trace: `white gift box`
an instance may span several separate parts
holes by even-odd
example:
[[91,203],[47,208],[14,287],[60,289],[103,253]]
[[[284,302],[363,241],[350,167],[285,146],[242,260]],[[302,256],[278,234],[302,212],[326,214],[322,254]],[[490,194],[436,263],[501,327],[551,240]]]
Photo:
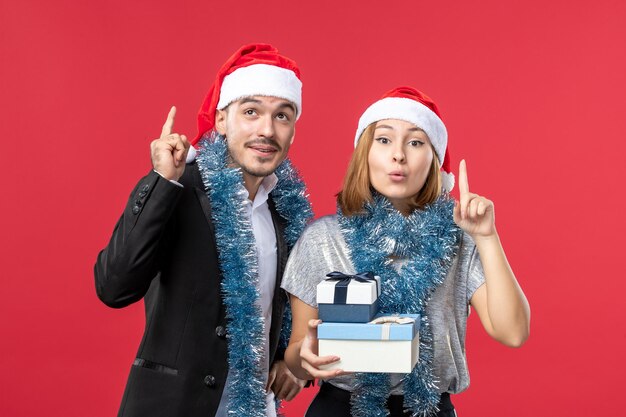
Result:
[[318,327],[318,356],[337,356],[341,358],[338,362],[320,367],[320,369],[340,369],[351,372],[407,373],[411,372],[417,362],[419,355],[419,337],[420,315],[405,315],[394,316],[399,319],[406,318],[413,320],[405,324],[393,323],[376,324],[370,323],[321,323]]
[[[374,280],[364,282],[360,282],[352,278],[347,286],[347,292],[345,300],[339,304],[373,304],[377,299],[380,294],[380,276],[374,276]],[[331,280],[327,279],[319,283],[317,287],[317,304],[337,304],[335,297],[337,284],[342,285],[340,280]]]

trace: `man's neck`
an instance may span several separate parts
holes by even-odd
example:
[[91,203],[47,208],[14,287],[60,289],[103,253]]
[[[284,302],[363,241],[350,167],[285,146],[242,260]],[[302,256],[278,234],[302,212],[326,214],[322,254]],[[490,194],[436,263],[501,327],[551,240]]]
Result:
[[265,178],[266,177],[259,177],[251,175],[243,171],[243,176],[244,186],[249,193],[248,197],[250,201],[254,201],[260,185]]

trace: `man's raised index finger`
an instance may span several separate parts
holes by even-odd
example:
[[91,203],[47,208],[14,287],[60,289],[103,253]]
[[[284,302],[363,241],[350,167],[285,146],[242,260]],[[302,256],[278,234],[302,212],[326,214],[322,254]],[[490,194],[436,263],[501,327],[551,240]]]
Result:
[[464,159],[460,161],[459,172],[459,190],[461,194],[468,193],[469,193],[469,187],[467,173],[466,163]]
[[176,112],[176,107],[172,106],[168,114],[166,121],[163,126],[161,137],[171,134],[173,129],[175,116]]

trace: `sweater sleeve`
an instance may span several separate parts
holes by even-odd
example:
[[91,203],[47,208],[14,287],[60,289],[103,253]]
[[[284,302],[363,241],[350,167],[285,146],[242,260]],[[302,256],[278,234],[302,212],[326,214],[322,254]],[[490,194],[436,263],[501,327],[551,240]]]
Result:
[[465,274],[466,286],[466,302],[469,303],[476,290],[485,282],[485,278],[483,268],[477,248],[472,238],[468,234],[464,233],[463,237],[462,248],[461,246],[463,269]]
[[333,271],[338,271],[351,274],[355,271],[347,252],[347,248],[337,222],[336,216],[325,216],[315,221],[307,227],[291,252],[285,270],[281,286],[289,293],[297,297],[308,305],[317,308],[316,295],[317,284],[326,278],[326,274]]

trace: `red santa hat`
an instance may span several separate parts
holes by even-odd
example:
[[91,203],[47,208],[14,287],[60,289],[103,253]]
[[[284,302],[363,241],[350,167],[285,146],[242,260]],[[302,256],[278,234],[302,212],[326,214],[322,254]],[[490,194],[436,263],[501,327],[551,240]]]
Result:
[[436,105],[431,98],[414,88],[403,86],[391,90],[384,94],[381,99],[369,106],[360,118],[356,132],[354,146],[356,146],[364,130],[371,124],[381,120],[390,119],[397,119],[412,123],[423,130],[428,136],[437,154],[439,160],[442,165],[441,169],[442,183],[444,190],[451,191],[454,185],[454,176],[450,171],[450,160],[447,147],[447,131]]
[[198,133],[192,144],[196,144],[204,134],[214,129],[216,110],[225,108],[232,102],[245,97],[256,96],[269,96],[283,98],[295,104],[296,108],[296,120],[300,117],[302,111],[301,94],[302,86],[299,69],[294,61],[280,54],[276,48],[267,44],[249,44],[241,47],[225,62],[218,72],[215,80],[204,100],[198,114]]

